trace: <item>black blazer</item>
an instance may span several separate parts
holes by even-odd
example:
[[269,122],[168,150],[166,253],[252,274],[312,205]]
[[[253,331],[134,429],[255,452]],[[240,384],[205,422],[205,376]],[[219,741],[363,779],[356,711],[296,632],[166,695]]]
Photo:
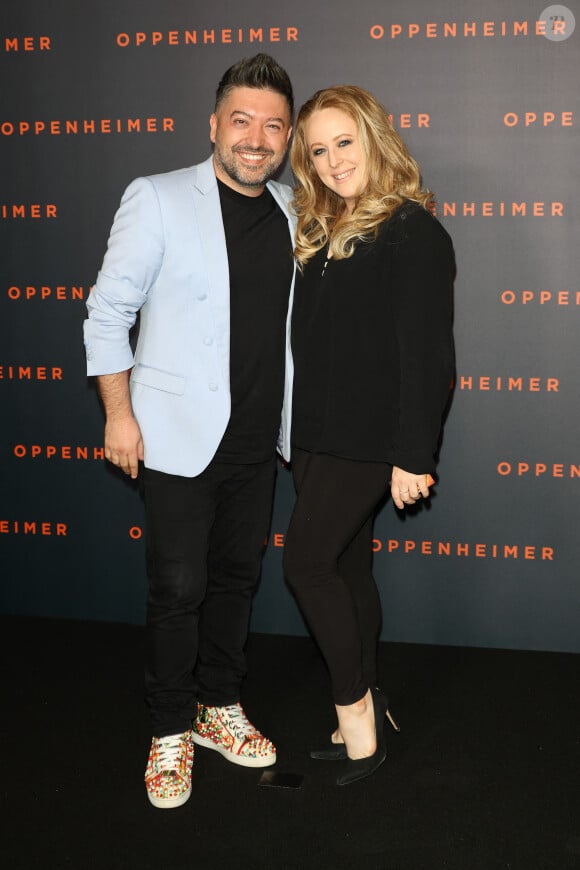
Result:
[[326,261],[326,251],[318,252],[297,275],[292,325],[292,350],[295,364],[292,439],[296,447],[355,459],[384,461],[416,474],[433,472],[443,414],[454,375],[454,353],[452,333],[452,291],[455,267],[452,243],[448,233],[430,213],[415,203],[407,202],[381,227],[376,241],[358,244],[352,258]]

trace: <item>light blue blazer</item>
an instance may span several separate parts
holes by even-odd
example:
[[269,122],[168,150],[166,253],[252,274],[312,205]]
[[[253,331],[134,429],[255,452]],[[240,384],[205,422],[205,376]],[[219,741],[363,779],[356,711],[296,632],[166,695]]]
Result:
[[[199,165],[168,173],[134,180],[126,190],[114,220],[104,261],[87,302],[89,314],[84,326],[88,375],[113,374],[131,369],[130,384],[133,410],[143,435],[146,467],[191,478],[201,473],[212,460],[229,421],[231,405],[229,379],[230,320],[228,260],[217,183],[211,158]],[[293,364],[290,349],[290,320],[294,283],[293,277],[286,327],[286,371],[283,408],[278,448],[283,457],[289,459],[289,447]],[[294,223],[290,212],[291,188],[271,181],[267,187],[287,217],[289,233],[293,241]],[[129,331],[140,311],[139,336],[134,356],[129,343]]]

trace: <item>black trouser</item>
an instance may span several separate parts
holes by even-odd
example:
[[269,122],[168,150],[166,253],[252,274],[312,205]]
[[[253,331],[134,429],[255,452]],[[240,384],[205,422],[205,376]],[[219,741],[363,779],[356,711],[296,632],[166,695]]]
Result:
[[349,460],[324,454],[317,454],[293,448],[292,466],[298,497],[287,533],[284,556],[285,574],[329,668],[335,704],[351,704],[363,697],[369,687],[376,685],[376,653],[381,624],[381,602],[372,573],[372,530],[375,509],[387,490],[392,468],[386,463]]
[[159,737],[189,730],[196,702],[221,706],[239,702],[241,683],[246,671],[244,648],[247,638],[252,598],[258,580],[271,511],[275,468],[275,457],[270,461],[247,466],[213,462],[199,477],[187,478],[144,469],[148,579],[146,698],[151,710],[153,734]]

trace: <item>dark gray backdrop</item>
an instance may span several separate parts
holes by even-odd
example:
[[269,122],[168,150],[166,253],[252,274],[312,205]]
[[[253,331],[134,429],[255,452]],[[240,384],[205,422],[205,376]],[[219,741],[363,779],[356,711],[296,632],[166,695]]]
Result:
[[[242,56],[265,50],[275,55],[292,76],[298,105],[320,87],[349,81],[370,89],[385,103],[436,194],[439,215],[455,241],[458,266],[456,289],[457,386],[445,431],[437,486],[430,502],[401,517],[388,502],[376,523],[375,568],[385,610],[383,638],[398,641],[580,651],[578,580],[580,459],[579,446],[578,114],[579,30],[572,32],[573,15],[580,21],[578,2],[550,10],[528,0],[475,2],[408,0],[280,4],[135,0],[103,0],[97,5],[4,1],[0,27],[2,192],[0,204],[0,475],[1,610],[5,612],[141,622],[144,615],[143,508],[137,487],[102,461],[102,416],[93,385],[85,379],[81,329],[87,292],[97,273],[121,193],[132,177],[193,164],[209,155],[208,123],[215,87],[225,68]],[[272,529],[253,617],[254,630],[301,634],[305,627],[281,575],[282,544],[293,499],[290,474],[280,467]]]

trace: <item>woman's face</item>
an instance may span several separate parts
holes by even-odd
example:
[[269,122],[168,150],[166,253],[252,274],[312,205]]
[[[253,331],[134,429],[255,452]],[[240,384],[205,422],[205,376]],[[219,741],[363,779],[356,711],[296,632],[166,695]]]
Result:
[[354,120],[337,108],[326,108],[314,112],[306,122],[304,129],[306,143],[312,164],[318,176],[324,185],[344,199],[348,211],[352,212],[358,198],[368,183],[366,160],[362,150],[357,126]]

